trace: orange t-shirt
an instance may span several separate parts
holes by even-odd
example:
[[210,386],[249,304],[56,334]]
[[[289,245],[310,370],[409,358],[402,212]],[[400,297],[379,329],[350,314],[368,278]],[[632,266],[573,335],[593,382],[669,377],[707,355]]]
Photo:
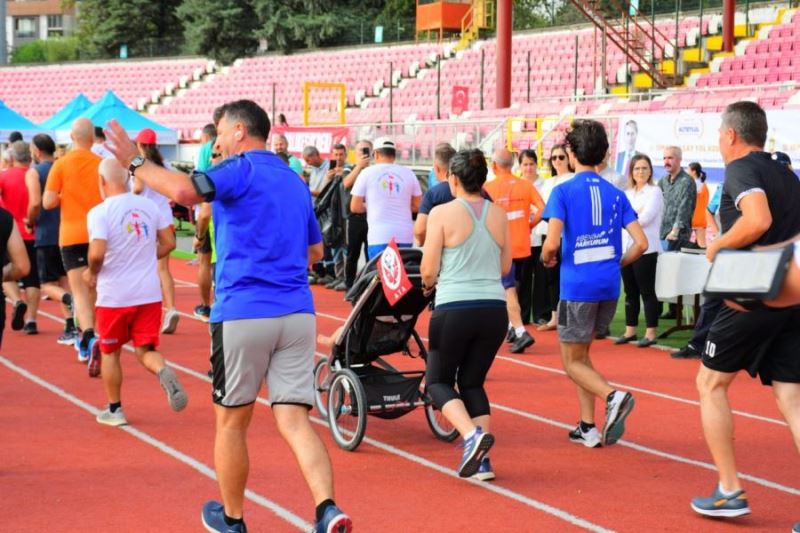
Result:
[[484,188],[491,197],[493,202],[507,212],[512,249],[512,257],[515,259],[529,257],[531,253],[530,238],[530,217],[531,207],[537,199],[541,201],[541,196],[530,181],[512,176],[514,175],[502,176],[498,175],[494,181],[484,183]]
[[60,247],[88,243],[87,215],[90,209],[102,202],[100,191],[98,169],[102,158],[88,150],[76,148],[54,162],[48,177],[45,190],[59,193],[61,212],[59,242]]

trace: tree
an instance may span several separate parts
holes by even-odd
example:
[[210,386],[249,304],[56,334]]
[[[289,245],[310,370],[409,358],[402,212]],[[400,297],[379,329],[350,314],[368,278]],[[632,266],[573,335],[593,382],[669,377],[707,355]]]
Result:
[[258,48],[258,39],[256,33],[260,25],[251,0],[184,0],[177,11],[178,17],[182,20],[187,49],[193,54],[206,55],[224,64],[229,64],[238,58],[253,54]]

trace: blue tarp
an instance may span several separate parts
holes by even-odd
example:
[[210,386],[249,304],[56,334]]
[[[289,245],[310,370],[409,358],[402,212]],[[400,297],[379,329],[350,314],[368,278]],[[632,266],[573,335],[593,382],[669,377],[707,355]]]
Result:
[[131,138],[135,137],[140,130],[147,128],[153,129],[157,134],[159,145],[176,145],[178,140],[177,132],[147,118],[129,107],[110,90],[103,97],[80,115],[91,120],[97,126],[105,127],[107,122],[113,119],[117,120],[128,133]]
[[19,131],[23,136],[26,141],[30,141],[34,135],[44,132],[43,128],[38,126],[10,108],[6,106],[4,102],[0,99],[0,143],[7,143],[8,135],[13,131]]
[[69,143],[69,135],[73,121],[92,106],[92,102],[83,94],[79,93],[76,97],[50,118],[40,125],[44,129],[54,131],[56,143],[65,144]]

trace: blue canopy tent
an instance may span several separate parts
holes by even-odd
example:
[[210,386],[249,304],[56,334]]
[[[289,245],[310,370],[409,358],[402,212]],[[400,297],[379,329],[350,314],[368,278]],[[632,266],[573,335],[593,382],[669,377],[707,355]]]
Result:
[[[156,132],[159,146],[176,146],[178,141],[177,131],[168,128],[144,116],[130,108],[111,91],[108,91],[103,97],[83,112],[80,116],[90,119],[97,126],[105,127],[108,121],[114,119],[122,125],[132,139],[143,129],[150,128]],[[169,155],[165,153],[165,158]]]
[[6,106],[4,102],[0,99],[0,143],[6,143],[10,133],[14,131],[19,131],[23,136],[24,140],[30,141],[34,135],[45,132],[42,128],[38,126],[10,108]]
[[92,106],[92,102],[83,94],[79,93],[74,99],[69,102],[60,110],[47,120],[41,124],[41,127],[54,132],[54,138],[56,143],[61,144],[66,144],[70,142],[70,133],[72,124],[75,119],[79,117],[88,109]]

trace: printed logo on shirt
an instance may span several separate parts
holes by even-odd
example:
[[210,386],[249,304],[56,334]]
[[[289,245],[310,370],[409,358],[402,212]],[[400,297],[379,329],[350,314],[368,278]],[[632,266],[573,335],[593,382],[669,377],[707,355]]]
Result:
[[386,192],[389,197],[394,197],[400,194],[400,180],[392,174],[387,175],[381,176],[379,183],[381,188]]
[[143,238],[147,239],[149,237],[150,229],[146,222],[138,211],[133,210],[126,213],[125,219],[127,220],[126,225],[126,230],[128,234],[135,234],[137,241],[141,240]]

